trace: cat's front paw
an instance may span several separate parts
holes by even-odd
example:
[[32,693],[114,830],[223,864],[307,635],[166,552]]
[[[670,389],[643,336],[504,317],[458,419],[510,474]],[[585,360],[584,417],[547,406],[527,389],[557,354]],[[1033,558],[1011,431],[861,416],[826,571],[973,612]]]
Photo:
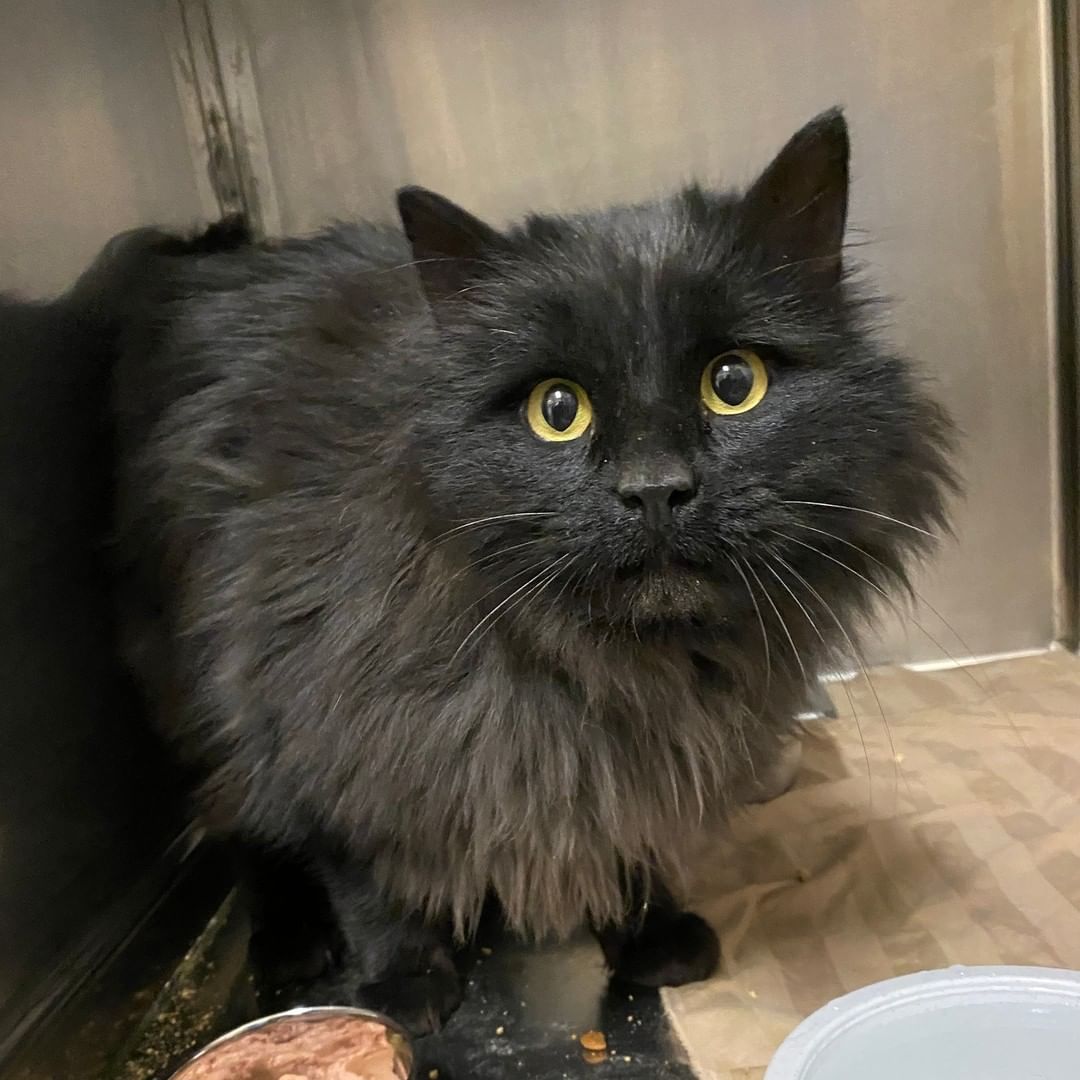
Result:
[[422,1036],[439,1030],[462,1002],[464,984],[453,966],[439,965],[418,971],[395,974],[377,982],[359,984],[346,963],[311,979],[300,979],[285,985],[257,985],[259,1005],[266,1011],[277,1011],[304,1006],[344,1006],[365,1008],[385,1014],[415,1036]]
[[307,985],[316,982],[332,970],[335,962],[330,938],[302,926],[292,933],[286,933],[276,926],[272,931],[254,931],[249,942],[249,962],[256,984],[261,994],[270,998],[290,987]]
[[380,1012],[394,1020],[414,1036],[422,1036],[438,1031],[461,1004],[463,993],[462,980],[456,971],[434,968],[427,971],[393,976],[380,982],[361,986],[357,989],[355,1004]]
[[628,935],[610,961],[615,981],[632,985],[654,988],[683,985],[704,980],[715,974],[720,962],[720,943],[715,931],[699,916],[686,912],[653,911],[648,913],[640,927]]

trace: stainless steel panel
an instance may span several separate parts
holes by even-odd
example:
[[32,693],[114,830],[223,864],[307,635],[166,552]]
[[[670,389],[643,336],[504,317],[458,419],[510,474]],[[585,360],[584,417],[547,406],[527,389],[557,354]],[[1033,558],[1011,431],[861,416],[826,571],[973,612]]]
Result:
[[40,296],[66,287],[114,232],[155,220],[187,226],[207,208],[201,200],[164,35],[162,13],[157,3],[126,3],[113,0],[5,0],[0,11],[0,290],[17,290]]
[[1075,651],[1080,645],[1080,450],[1080,373],[1077,362],[1080,339],[1080,207],[1076,204],[1080,191],[1080,4],[1075,0],[1052,4],[1052,44],[1051,75],[1054,94],[1054,162],[1057,254],[1055,299],[1057,306],[1058,341],[1055,395],[1058,409],[1058,526],[1060,587],[1057,591],[1058,606],[1057,619],[1065,645]]
[[[746,182],[791,132],[817,110],[837,102],[846,105],[854,138],[853,240],[870,242],[853,250],[896,303],[890,336],[925,365],[967,433],[962,460],[968,495],[956,512],[957,538],[920,578],[919,588],[959,632],[961,642],[926,609],[917,618],[955,656],[1042,647],[1055,636],[1051,377],[1054,349],[1050,275],[1048,30],[1043,4],[1017,0],[908,4],[871,0],[717,2],[713,0],[389,0],[296,4],[288,0],[236,0],[221,7],[246,49],[261,105],[270,176],[284,230],[308,229],[331,217],[365,214],[389,218],[391,189],[405,180],[427,184],[498,220],[530,208],[567,208],[650,195],[692,176],[722,182]],[[904,659],[941,657],[941,651],[914,626],[893,625],[872,655]]]

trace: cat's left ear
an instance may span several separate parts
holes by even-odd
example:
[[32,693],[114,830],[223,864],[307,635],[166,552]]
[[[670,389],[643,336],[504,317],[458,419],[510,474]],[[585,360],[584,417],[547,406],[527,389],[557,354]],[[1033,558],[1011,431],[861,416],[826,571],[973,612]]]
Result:
[[826,287],[835,284],[841,275],[843,238],[847,217],[849,145],[847,124],[839,107],[818,115],[793,136],[744,197],[740,213],[742,242],[763,252],[777,268],[790,265],[800,271],[806,279]]
[[400,189],[397,194],[397,203],[404,230],[411,245],[418,273],[430,302],[434,303],[451,298],[462,290],[484,262],[504,246],[504,239],[497,231],[449,200],[422,187],[411,186]]

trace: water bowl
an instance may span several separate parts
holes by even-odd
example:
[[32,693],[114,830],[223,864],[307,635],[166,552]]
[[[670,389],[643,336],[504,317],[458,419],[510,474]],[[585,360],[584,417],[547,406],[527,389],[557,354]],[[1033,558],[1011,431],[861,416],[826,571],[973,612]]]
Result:
[[905,976],[875,984],[835,1000],[805,1020],[782,1045],[765,1074],[765,1080],[1001,1080],[1077,1080],[1080,1076],[1080,972],[1034,967],[959,967]]

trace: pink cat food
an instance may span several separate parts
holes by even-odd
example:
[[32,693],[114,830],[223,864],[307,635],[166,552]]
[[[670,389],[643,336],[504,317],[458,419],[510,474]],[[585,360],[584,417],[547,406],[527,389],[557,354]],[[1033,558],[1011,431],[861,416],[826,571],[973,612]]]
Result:
[[362,1016],[317,1009],[310,1014],[274,1018],[212,1045],[173,1076],[173,1080],[408,1080],[408,1051],[400,1037],[378,1021]]

